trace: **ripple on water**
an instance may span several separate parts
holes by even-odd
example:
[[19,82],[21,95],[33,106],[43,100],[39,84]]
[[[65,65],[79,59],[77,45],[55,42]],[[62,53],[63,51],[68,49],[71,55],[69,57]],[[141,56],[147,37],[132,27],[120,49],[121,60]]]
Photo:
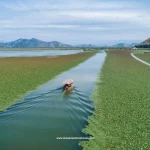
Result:
[[[93,110],[92,102],[89,97],[94,87],[100,68],[104,61],[105,53],[99,53],[94,56],[88,60],[74,68],[68,71],[61,74],[54,79],[47,83],[41,86],[40,89],[36,90],[29,94],[25,96],[23,101],[18,102],[12,106],[5,112],[0,112],[0,150],[34,150],[32,149],[47,150],[51,149],[60,150],[79,150],[81,149],[78,145],[79,140],[57,140],[56,137],[83,137],[87,136],[80,131],[88,124],[88,116],[92,114]],[[72,91],[63,93],[60,83],[67,78],[74,78],[75,85]]]

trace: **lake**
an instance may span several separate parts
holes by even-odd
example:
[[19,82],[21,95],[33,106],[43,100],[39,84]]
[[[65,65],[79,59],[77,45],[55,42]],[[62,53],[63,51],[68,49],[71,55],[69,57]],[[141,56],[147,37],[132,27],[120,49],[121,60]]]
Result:
[[34,57],[47,56],[51,56],[66,55],[79,53],[84,51],[82,50],[21,50],[23,51],[19,50],[12,50],[8,51],[0,51],[0,57]]

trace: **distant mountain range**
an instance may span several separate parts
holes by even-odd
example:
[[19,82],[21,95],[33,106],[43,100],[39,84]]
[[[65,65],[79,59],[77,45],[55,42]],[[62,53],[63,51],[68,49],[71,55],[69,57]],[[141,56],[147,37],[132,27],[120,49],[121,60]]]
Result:
[[106,46],[100,46],[89,44],[82,44],[74,46],[67,44],[62,43],[57,41],[46,42],[35,38],[27,39],[19,38],[21,39],[14,40],[16,41],[7,42],[3,43],[5,42],[0,42],[0,48],[74,48],[72,47],[81,48],[90,48],[107,47],[121,48],[126,47],[133,47],[137,44],[136,43],[130,44],[123,43],[119,43],[115,45],[110,46],[104,45]]
[[90,44],[79,44],[81,45],[77,45],[74,47],[81,48],[91,48],[98,47],[98,46]]
[[135,46],[137,43],[128,44],[124,43],[118,43],[118,44],[111,46],[114,47],[119,48],[130,47],[130,48]]
[[20,38],[20,39],[13,41],[5,43],[4,42],[0,42],[0,47],[3,48],[1,47],[6,48],[70,48],[74,47],[81,48],[88,48],[97,47],[97,46],[90,44],[82,44],[74,46],[67,44],[66,44],[56,41],[47,42],[39,40],[35,38],[29,39],[24,39]]
[[72,47],[71,45],[60,43],[62,42],[55,41],[47,42],[39,40],[35,38],[29,39],[21,39],[23,38],[10,42],[4,43],[1,42],[0,45],[0,47],[11,48],[67,48]]
[[150,48],[150,38],[144,41],[139,44],[135,45],[136,48]]

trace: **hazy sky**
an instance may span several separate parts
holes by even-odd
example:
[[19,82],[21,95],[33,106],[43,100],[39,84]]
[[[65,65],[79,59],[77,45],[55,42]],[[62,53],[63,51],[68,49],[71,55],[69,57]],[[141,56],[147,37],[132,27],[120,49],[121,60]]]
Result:
[[105,43],[112,44],[118,42],[128,42],[141,41],[146,39],[150,37],[150,0],[0,0],[0,41],[8,41],[15,40],[19,38],[30,38],[34,37],[43,40],[48,41],[57,40],[66,43],[71,44],[75,44],[88,43],[100,45],[107,44]]

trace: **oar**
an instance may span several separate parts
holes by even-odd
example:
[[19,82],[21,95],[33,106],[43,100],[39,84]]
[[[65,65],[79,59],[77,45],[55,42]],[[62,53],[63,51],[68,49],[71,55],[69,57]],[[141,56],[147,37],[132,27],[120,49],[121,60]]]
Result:
[[57,100],[62,97],[66,90],[64,90],[63,93],[60,94],[56,100]]

